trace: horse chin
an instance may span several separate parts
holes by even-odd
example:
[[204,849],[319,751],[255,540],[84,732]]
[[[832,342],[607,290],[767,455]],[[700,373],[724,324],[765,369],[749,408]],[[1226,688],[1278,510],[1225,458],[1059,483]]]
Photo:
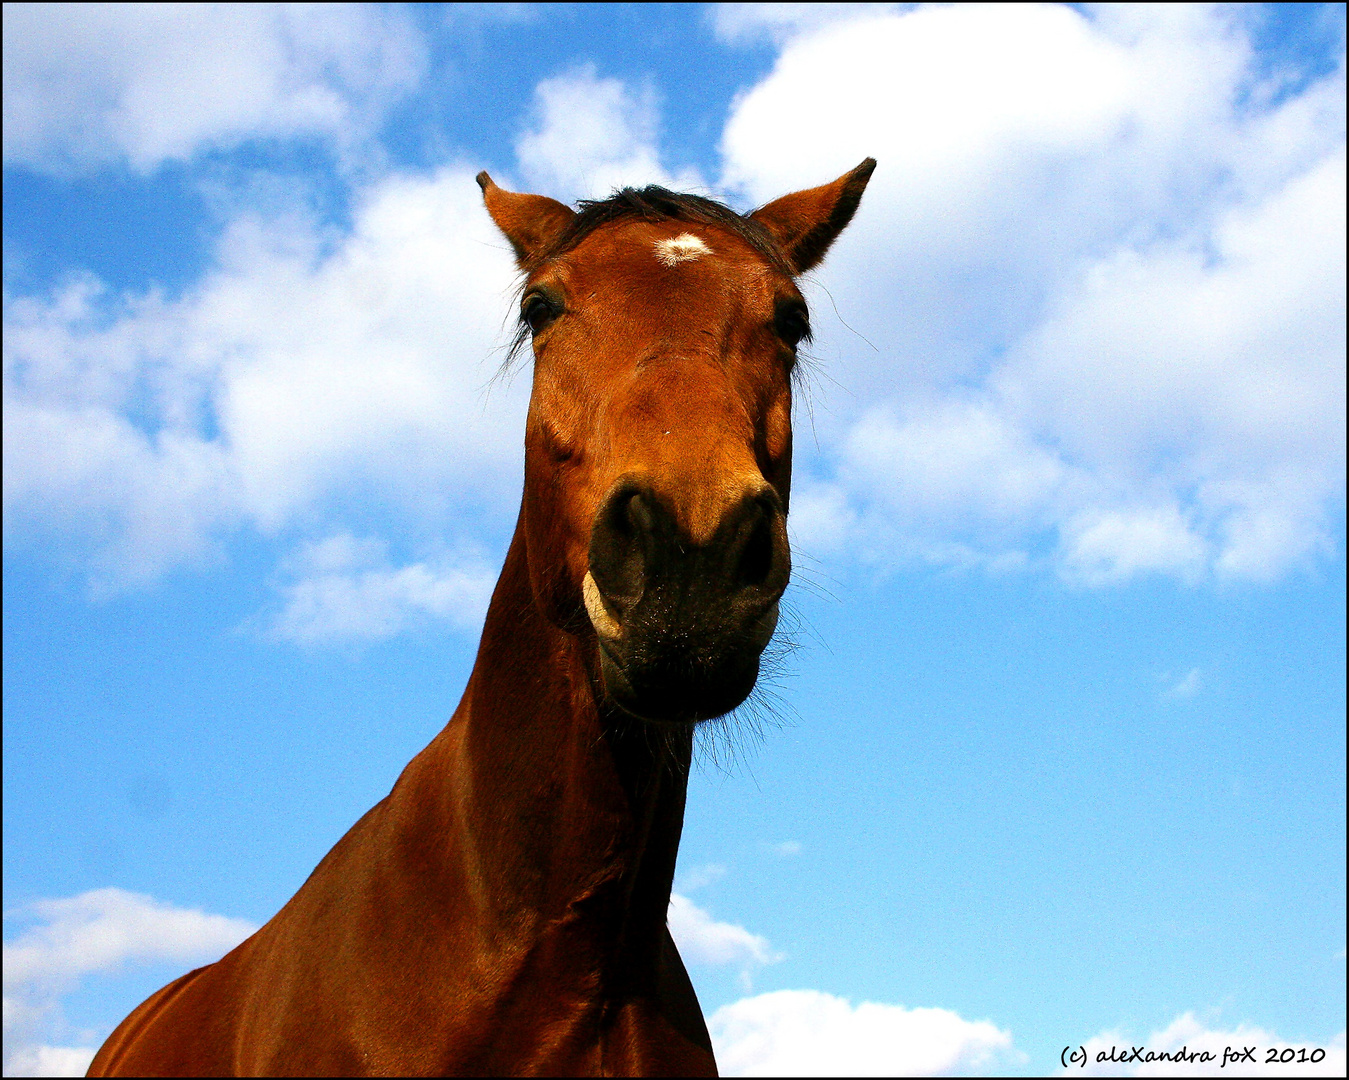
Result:
[[739,658],[696,680],[679,676],[657,664],[637,665],[625,663],[601,643],[600,653],[606,700],[626,714],[652,723],[687,724],[711,720],[733,710],[749,696],[757,679],[760,657]]
[[662,639],[678,636],[650,627],[643,633],[627,626],[622,634],[604,634],[596,630],[606,699],[629,716],[656,723],[695,723],[716,718],[734,710],[750,695],[759,675],[761,653],[771,638],[777,622],[778,606],[774,604],[727,648],[705,647],[697,651],[697,660],[691,662],[687,654],[672,654]]

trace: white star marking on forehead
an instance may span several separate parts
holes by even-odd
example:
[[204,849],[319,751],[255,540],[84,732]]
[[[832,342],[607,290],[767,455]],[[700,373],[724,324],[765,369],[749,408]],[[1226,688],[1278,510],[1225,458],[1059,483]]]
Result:
[[672,267],[682,262],[695,260],[704,255],[713,254],[712,250],[698,237],[690,233],[684,233],[679,236],[658,241],[654,244],[657,259],[665,266]]

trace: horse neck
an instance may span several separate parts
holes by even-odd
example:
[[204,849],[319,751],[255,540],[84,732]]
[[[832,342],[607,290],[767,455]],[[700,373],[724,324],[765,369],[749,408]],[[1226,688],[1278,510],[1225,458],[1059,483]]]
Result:
[[613,718],[599,700],[597,667],[584,651],[594,645],[549,623],[534,600],[522,530],[517,529],[486,617],[482,641],[463,701],[450,724],[423,754],[431,758],[420,772],[440,788],[435,802],[448,820],[439,823],[453,843],[451,852],[479,916],[495,934],[534,936],[561,922],[593,935],[604,952],[637,961],[660,950],[683,818],[692,730],[655,731],[640,722]]

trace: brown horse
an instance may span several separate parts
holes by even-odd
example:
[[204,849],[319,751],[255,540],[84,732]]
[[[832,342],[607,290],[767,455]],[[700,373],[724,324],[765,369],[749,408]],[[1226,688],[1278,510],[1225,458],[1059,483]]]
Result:
[[786,526],[791,460],[791,369],[810,324],[794,278],[817,264],[854,213],[876,162],[870,159],[832,183],[786,196],[744,217],[713,201],[649,186],[572,208],[540,195],[509,193],[479,174],[488,212],[512,245],[524,273],[521,342],[531,336],[535,360],[522,506],[464,697],[450,722],[406,768],[390,793],[342,838],[278,915],[220,961],[187,974],[150,997],[117,1028],[94,1058],[89,1075],[716,1074],[711,1042],[693,989],[666,925],[696,723],[731,711],[751,692],[790,572]]

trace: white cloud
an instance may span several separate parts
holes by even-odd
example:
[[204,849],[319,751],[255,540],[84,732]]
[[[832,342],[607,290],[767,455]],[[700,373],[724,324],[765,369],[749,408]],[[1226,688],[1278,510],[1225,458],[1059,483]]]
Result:
[[715,6],[708,14],[718,40],[734,45],[755,44],[765,40],[781,45],[804,32],[815,31],[828,24],[854,17],[863,11],[873,15],[879,10],[894,10],[904,6],[899,4],[837,3],[723,3]]
[[148,434],[108,408],[59,408],[22,400],[6,400],[4,410],[5,502],[47,532],[58,529],[92,546],[90,570],[101,585],[142,581],[158,576],[169,563],[198,560],[213,549],[212,532],[232,515],[233,487],[224,448],[179,432]]
[[813,990],[783,990],[744,999],[716,1010],[708,1022],[720,1071],[729,1076],[913,1076],[964,1074],[989,1075],[994,1066],[1015,1059],[1011,1035],[987,1021],[971,1022],[948,1010],[862,1002],[854,1007],[848,1000]]
[[815,557],[841,551],[855,530],[858,522],[858,512],[849,499],[849,494],[838,484],[817,481],[807,473],[794,478],[792,491],[788,526],[795,560],[797,553],[806,552]]
[[1172,546],[1178,569],[1209,552],[1213,571],[1231,577],[1270,577],[1328,544],[1326,506],[1343,491],[1344,433],[1345,166],[1343,148],[1253,206],[1220,217],[1209,237],[1209,251],[1163,245],[1144,254],[1128,249],[1095,266],[1061,308],[1014,350],[994,381],[1006,409],[1107,486],[1122,491],[1161,487],[1195,520],[1195,527],[1172,526],[1173,533],[1198,531],[1204,539]]
[[64,985],[92,972],[114,970],[127,961],[165,960],[187,962],[228,950],[257,928],[244,921],[173,906],[115,888],[103,888],[72,897],[33,902],[29,910],[45,921],[4,945],[4,977],[7,985]]
[[320,137],[344,153],[370,138],[389,105],[418,84],[426,64],[424,43],[404,12],[367,6],[309,7],[302,5],[30,5],[11,7],[4,21],[4,161],[62,174],[120,162],[145,174],[167,161],[185,160],[205,150],[228,149],[251,138]]
[[274,637],[309,645],[380,640],[394,635],[422,618],[439,618],[462,630],[475,631],[481,626],[497,576],[497,567],[478,557],[446,556],[395,567],[388,562],[386,545],[376,539],[357,540],[347,533],[306,545],[288,567],[295,580],[281,587],[284,606],[272,619],[270,631]]
[[[1130,77],[1117,48],[1091,34],[1085,21],[1067,9],[1046,5],[1027,8],[924,8],[900,14],[870,12],[791,39],[770,75],[739,100],[726,126],[723,143],[728,177],[762,201],[797,187],[818,183],[821,169],[845,170],[869,154],[882,160],[867,197],[920,199],[932,209],[965,216],[1014,178],[995,171],[1011,151],[1028,147],[1036,152],[1102,140],[1125,108]],[[938,233],[953,245],[975,220],[924,220],[919,208],[910,205],[908,226],[915,236]],[[799,154],[800,138],[809,132],[811,154]]]
[[191,342],[219,364],[218,417],[236,455],[246,506],[265,528],[284,522],[318,492],[359,481],[394,485],[404,497],[417,498],[451,478],[466,489],[502,470],[502,488],[508,487],[523,428],[486,415],[484,388],[498,361],[513,275],[504,243],[492,226],[467,170],[447,169],[426,177],[394,177],[382,182],[359,201],[354,231],[332,255],[312,263],[306,250],[285,249],[255,223],[243,220],[225,241],[225,267],[208,281],[191,311],[199,338]]
[[[806,468],[793,508],[794,534],[806,548],[890,564],[914,561],[990,567],[1051,566],[1069,580],[1101,586],[1152,573],[1184,578],[1273,579],[1332,551],[1344,492],[1345,419],[1344,67],[1283,99],[1257,77],[1243,10],[1218,7],[1103,7],[1086,14],[1062,5],[953,6],[862,14],[787,33],[774,70],[736,102],[724,133],[725,183],[758,201],[830,178],[870,154],[880,161],[857,218],[819,274],[830,295],[814,294],[821,367],[844,389],[814,413],[823,454]],[[833,321],[834,303],[857,333]]]
[[519,137],[515,150],[529,188],[567,202],[581,197],[602,198],[616,188],[653,183],[684,190],[702,187],[702,181],[691,171],[672,176],[660,165],[658,149],[659,120],[654,91],[649,85],[635,92],[619,79],[598,77],[594,64],[584,65],[567,74],[540,82],[536,88],[534,126]]
[[267,533],[323,521],[363,494],[363,507],[384,506],[443,531],[466,519],[490,525],[514,516],[526,385],[485,392],[499,360],[513,271],[468,170],[446,169],[426,177],[387,177],[358,198],[351,235],[334,240],[302,216],[238,216],[220,240],[215,269],[174,303],[156,295],[113,297],[95,281],[77,278],[48,297],[5,297],[4,479],[7,528],[75,540],[99,579],[113,586],[151,579],[180,563],[207,558],[231,531],[247,525]]
[[96,1051],[97,1047],[73,1047],[38,1045],[17,1045],[13,1052],[6,1051],[4,1074],[8,1076],[51,1077],[80,1077],[86,1074]]
[[749,931],[737,924],[716,921],[708,912],[696,906],[686,896],[672,893],[667,917],[669,930],[686,962],[709,965],[739,964],[743,966],[772,963],[781,959],[780,954],[775,953],[766,939]]
[[722,864],[711,863],[698,866],[688,871],[681,871],[675,883],[675,891],[687,894],[698,890],[722,878],[727,872],[726,866]]
[[249,922],[163,904],[150,897],[107,887],[68,898],[37,901],[23,911],[41,920],[3,946],[4,998],[4,1071],[6,1075],[82,1075],[96,1047],[51,1046],[49,1038],[69,1033],[60,1011],[60,997],[74,989],[86,975],[115,973],[128,964],[164,961],[185,966],[213,961],[257,929]]
[[865,412],[848,434],[844,453],[850,486],[876,490],[876,498],[889,504],[891,511],[944,519],[952,525],[973,513],[979,516],[983,525],[1005,519],[1021,524],[1065,484],[1066,468],[1055,455],[1039,447],[987,402],[968,402],[953,397],[909,405],[902,420],[884,406]]
[[1067,573],[1089,584],[1102,584],[1118,582],[1144,572],[1168,572],[1194,578],[1202,569],[1207,553],[1203,540],[1196,535],[1175,504],[1122,510],[1088,509],[1063,524],[1061,530],[1064,540],[1063,562]]
[[[1265,1029],[1244,1024],[1228,1030],[1208,1028],[1189,1011],[1177,1017],[1167,1028],[1150,1033],[1145,1040],[1136,1042],[1117,1031],[1105,1032],[1089,1040],[1084,1047],[1087,1056],[1085,1065],[1074,1064],[1064,1070],[1066,1075],[1123,1076],[1345,1076],[1346,1066],[1346,1044],[1343,1030],[1327,1044],[1290,1043]],[[1180,1060],[1109,1061],[1109,1055],[1131,1057],[1136,1046],[1143,1048],[1140,1054],[1184,1054]],[[1289,1052],[1289,1061],[1268,1063],[1269,1051]],[[1254,1061],[1244,1060],[1243,1055],[1246,1048],[1255,1047]],[[1323,1052],[1322,1059],[1314,1063],[1308,1058],[1317,1048]],[[1230,1049],[1239,1057],[1226,1061],[1224,1051]]]
[[1202,671],[1196,667],[1191,670],[1164,691],[1163,696],[1170,698],[1193,698],[1202,688],[1203,684]]

